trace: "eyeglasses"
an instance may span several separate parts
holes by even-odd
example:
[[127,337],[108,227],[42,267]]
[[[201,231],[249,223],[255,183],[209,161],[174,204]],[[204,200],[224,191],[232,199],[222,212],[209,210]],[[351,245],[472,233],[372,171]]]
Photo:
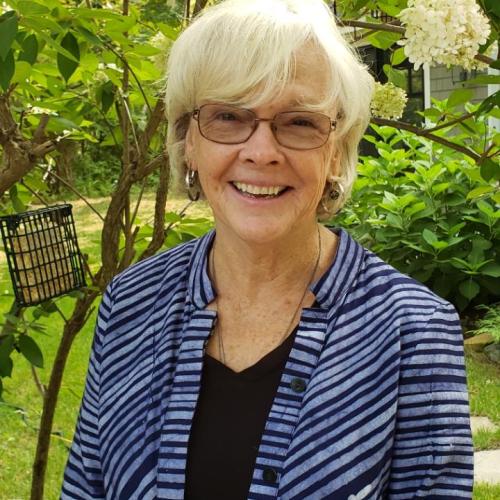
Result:
[[257,129],[259,122],[271,121],[271,130],[277,142],[284,147],[297,150],[306,150],[319,148],[327,142],[331,131],[335,130],[337,122],[333,120],[328,116],[322,113],[306,111],[289,111],[277,113],[272,119],[259,119],[253,111],[235,106],[223,104],[204,104],[190,114],[197,121],[200,134],[207,139],[214,142],[224,144],[238,144],[246,142]]

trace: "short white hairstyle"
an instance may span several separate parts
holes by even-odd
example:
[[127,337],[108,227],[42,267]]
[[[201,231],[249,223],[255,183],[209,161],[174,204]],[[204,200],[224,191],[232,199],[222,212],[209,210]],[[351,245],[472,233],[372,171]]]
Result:
[[[203,11],[184,31],[172,46],[167,67],[165,100],[168,123],[167,146],[174,183],[184,178],[186,170],[185,141],[190,121],[190,113],[203,102],[214,101],[256,107],[275,100],[294,78],[299,50],[311,45],[320,56],[319,61],[324,61],[328,90],[318,103],[300,103],[311,109],[329,110],[337,116],[337,129],[333,132],[339,157],[340,174],[336,178],[330,177],[329,183],[339,182],[343,189],[343,195],[336,200],[329,196],[328,182],[318,212],[324,216],[336,212],[348,198],[355,179],[359,143],[370,119],[370,105],[373,89],[373,79],[355,51],[343,37],[328,6],[321,0],[226,0]],[[333,157],[331,172],[337,160]]]

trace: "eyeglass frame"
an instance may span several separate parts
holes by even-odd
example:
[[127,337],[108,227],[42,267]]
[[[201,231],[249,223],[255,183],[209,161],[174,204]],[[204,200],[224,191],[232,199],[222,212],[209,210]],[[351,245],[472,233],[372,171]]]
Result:
[[[248,141],[257,129],[260,122],[271,122],[271,130],[274,138],[280,145],[289,149],[303,151],[318,149],[322,147],[327,143],[332,131],[336,130],[337,126],[337,120],[334,120],[326,114],[314,111],[302,110],[306,112],[321,115],[329,119],[330,123],[330,127],[324,142],[320,145],[309,148],[296,148],[281,144],[276,134],[276,129],[272,126],[275,119],[279,115],[290,113],[300,113],[300,110],[294,110],[279,112],[275,114],[273,118],[258,118],[255,112],[250,109],[223,103],[206,103],[197,108],[193,109],[189,114],[198,124],[198,129],[202,137],[212,142],[220,144],[229,145],[242,144]],[[214,104],[218,104],[244,111],[249,112],[254,115],[253,126],[252,130],[246,139],[238,142],[222,142],[211,139],[205,136],[201,129],[199,118],[201,109],[206,106],[213,106]]]

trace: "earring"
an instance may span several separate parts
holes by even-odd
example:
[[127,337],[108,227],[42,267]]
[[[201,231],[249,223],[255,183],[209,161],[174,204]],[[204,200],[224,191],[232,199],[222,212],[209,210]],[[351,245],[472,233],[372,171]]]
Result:
[[334,201],[339,199],[340,198],[344,195],[344,189],[341,183],[337,181],[333,181],[331,184],[331,188],[329,194],[329,198]]
[[198,175],[197,171],[191,169],[191,168],[187,167],[186,171],[185,180],[185,184],[189,199],[192,201],[198,201],[200,197],[201,191],[199,186],[199,182]]

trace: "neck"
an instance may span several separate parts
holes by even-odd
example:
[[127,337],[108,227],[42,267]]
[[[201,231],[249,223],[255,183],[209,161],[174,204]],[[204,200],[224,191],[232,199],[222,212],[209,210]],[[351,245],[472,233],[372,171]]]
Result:
[[258,244],[244,240],[234,233],[225,230],[224,226],[216,225],[216,237],[214,245],[212,262],[216,270],[218,291],[231,289],[239,295],[245,297],[250,300],[255,299],[272,289],[276,292],[289,293],[291,289],[302,287],[311,277],[319,251],[318,230],[321,230],[321,240],[326,239],[322,229],[315,222],[307,227],[288,235],[269,242]]

